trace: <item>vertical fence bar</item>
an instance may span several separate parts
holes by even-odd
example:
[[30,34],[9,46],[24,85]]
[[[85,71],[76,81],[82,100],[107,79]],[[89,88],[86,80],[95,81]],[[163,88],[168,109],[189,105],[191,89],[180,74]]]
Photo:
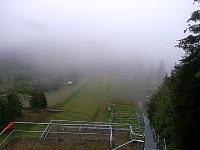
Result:
[[133,134],[132,126],[130,124],[130,135],[131,139],[133,139],[132,132]]
[[81,132],[81,124],[79,127],[79,132]]
[[13,131],[12,136],[13,140],[15,137],[15,131],[13,129],[12,133]]
[[158,150],[160,148],[159,144],[160,146],[159,139],[159,134],[157,137],[157,146]]
[[141,149],[140,148],[139,146],[140,146],[138,141],[137,143],[137,150]]
[[140,120],[139,123],[139,131],[141,127],[140,126]]
[[110,124],[110,148],[112,148],[112,144],[113,136],[112,130],[112,126]]
[[166,142],[164,137],[164,150],[167,150],[166,146]]

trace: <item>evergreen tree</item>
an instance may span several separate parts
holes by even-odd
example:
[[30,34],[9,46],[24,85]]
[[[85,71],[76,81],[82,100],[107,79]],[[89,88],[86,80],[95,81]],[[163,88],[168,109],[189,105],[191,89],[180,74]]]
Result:
[[[199,138],[198,138],[200,131],[200,82],[200,24],[198,23],[200,20],[200,10],[196,10],[198,11],[193,12],[188,22],[192,22],[192,26],[191,24],[185,31],[185,32],[189,31],[190,35],[183,39],[179,41],[177,47],[181,48],[185,51],[185,55],[181,61],[180,65],[176,65],[171,75],[163,84],[153,96],[151,102],[149,106],[149,116],[156,130],[162,137],[167,139],[168,149],[183,150],[195,149],[199,149],[200,145]],[[200,2],[200,0],[195,0],[196,2]]]
[[155,90],[156,89],[155,84],[155,73],[154,68],[152,63],[149,68],[148,73],[146,78],[146,82],[147,90],[148,95],[152,95],[152,94]]
[[[178,139],[177,144],[182,146],[187,149],[195,149],[200,147],[200,144],[196,137],[198,137],[200,132],[200,114],[200,79],[199,75],[200,69],[200,24],[198,23],[200,20],[200,10],[197,10],[192,13],[191,18],[187,21],[194,24],[189,26],[185,31],[185,32],[189,31],[190,35],[183,39],[179,41],[178,47],[183,49],[186,54],[182,60],[182,64],[177,67],[176,76],[174,77],[180,80],[173,80],[172,84],[173,84],[174,89],[173,89],[176,99],[174,99],[174,104],[176,108],[175,117],[176,115],[176,120],[175,125],[178,127],[174,130]],[[199,0],[195,1],[200,2]]]
[[6,101],[2,98],[0,96],[0,116],[1,120],[0,118],[0,124],[1,124],[7,123],[8,119],[7,114],[8,109],[7,111],[7,106]]
[[47,107],[47,101],[45,96],[44,93],[38,90],[34,90],[31,95],[32,96],[30,100],[30,104],[32,109],[35,110],[37,110]]
[[41,100],[40,105],[41,108],[46,108],[47,106],[47,102],[44,92],[40,92],[40,94],[39,95]]
[[156,80],[155,78],[156,82],[156,86],[160,86],[164,78],[166,73],[165,70],[165,66],[163,61],[161,60],[158,67],[156,74]]
[[16,93],[9,93],[7,96],[7,110],[8,120],[11,120],[18,116],[20,116],[22,113],[22,104],[19,99]]

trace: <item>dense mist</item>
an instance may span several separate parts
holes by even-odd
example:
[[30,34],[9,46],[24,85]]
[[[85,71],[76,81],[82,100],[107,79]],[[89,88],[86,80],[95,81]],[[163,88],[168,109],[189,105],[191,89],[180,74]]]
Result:
[[192,10],[194,6],[189,2],[179,0],[175,1],[170,0],[166,1],[156,0],[149,1],[141,0],[132,1],[126,0],[93,1],[89,0],[84,1],[78,0],[74,1],[70,0],[53,0],[49,1],[45,0],[12,0],[4,1],[0,1],[0,57],[2,65],[5,60],[9,60],[15,64],[13,68],[25,64],[27,71],[30,66],[38,68],[48,71],[61,71],[68,72],[73,70],[92,73],[97,72],[107,72],[131,74],[133,76],[142,76],[141,74],[148,74],[150,68],[157,69],[160,61],[164,61],[166,72],[169,72],[176,62],[177,64],[184,52],[174,47],[177,43],[175,42],[183,36],[184,24],[189,16],[188,12]]

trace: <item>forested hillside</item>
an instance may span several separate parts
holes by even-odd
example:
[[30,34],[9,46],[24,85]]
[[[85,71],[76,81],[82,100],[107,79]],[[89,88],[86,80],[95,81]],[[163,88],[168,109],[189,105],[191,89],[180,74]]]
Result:
[[[200,23],[199,25],[200,17],[200,10],[196,10],[198,11],[193,12],[191,16],[188,21],[189,27],[184,31],[190,34],[185,38],[180,40],[177,47],[182,48],[185,52],[185,56],[181,59],[180,64],[175,65],[170,76],[166,76],[162,84],[159,88],[153,95],[151,98],[151,102],[149,105],[148,115],[156,131],[162,138],[166,138],[167,144],[168,149],[178,149],[182,150],[195,149],[199,149],[200,145],[199,139],[200,127],[200,43]],[[198,6],[200,1],[199,0],[195,0]]]
[[70,71],[68,72],[64,70],[55,69],[51,66],[48,67],[43,65],[39,65],[34,59],[31,59],[31,56],[18,52],[10,50],[5,51],[0,51],[0,119],[0,129],[6,125],[9,122],[14,120],[20,117],[24,114],[26,109],[30,109],[32,111],[37,111],[47,107],[47,101],[44,92],[50,92],[48,91],[58,90],[61,86],[65,85],[69,81],[74,83],[78,80],[79,76],[78,72]]

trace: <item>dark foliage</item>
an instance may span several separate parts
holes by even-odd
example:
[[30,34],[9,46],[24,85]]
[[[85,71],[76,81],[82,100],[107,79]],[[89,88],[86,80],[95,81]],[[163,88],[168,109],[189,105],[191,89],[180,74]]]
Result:
[[0,116],[1,120],[0,118],[0,124],[2,124],[6,123],[8,119],[7,114],[7,109],[8,111],[7,107],[7,103],[4,99],[0,97]]
[[45,96],[44,93],[38,90],[34,90],[31,95],[33,97],[30,99],[30,103],[31,107],[33,110],[37,110],[47,107],[47,101]]
[[17,94],[13,93],[9,93],[7,96],[7,112],[8,120],[11,120],[18,116],[20,116],[22,113],[22,103],[21,103],[19,98],[18,98]]
[[[200,10],[196,10],[198,11],[193,12],[188,22],[193,22],[194,24],[189,26],[185,32],[189,31],[190,35],[183,39],[179,41],[177,47],[181,48],[185,51],[185,55],[181,61],[180,65],[176,65],[170,77],[165,79],[162,85],[159,89],[152,97],[148,112],[149,113],[149,117],[153,124],[156,130],[161,136],[162,138],[166,138],[168,146],[168,149],[179,149],[183,150],[194,149],[199,149],[200,145],[198,138],[200,131],[200,68],[200,24],[197,23],[200,21]],[[199,0],[195,0],[196,2],[200,2]]]

